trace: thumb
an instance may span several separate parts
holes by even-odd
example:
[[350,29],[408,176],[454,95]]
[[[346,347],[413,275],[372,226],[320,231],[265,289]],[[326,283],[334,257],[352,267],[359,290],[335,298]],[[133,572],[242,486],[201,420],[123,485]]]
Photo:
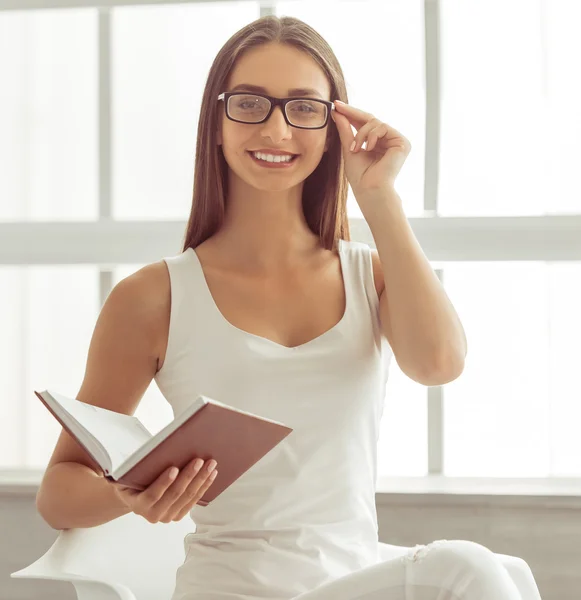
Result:
[[348,119],[344,115],[340,114],[334,109],[331,114],[331,115],[336,125],[342,145],[345,151],[348,151],[351,145],[355,138],[354,134]]

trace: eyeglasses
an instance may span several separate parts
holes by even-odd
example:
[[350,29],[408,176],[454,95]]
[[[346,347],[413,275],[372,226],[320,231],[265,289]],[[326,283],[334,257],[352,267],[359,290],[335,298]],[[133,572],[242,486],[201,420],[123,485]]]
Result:
[[329,101],[307,98],[277,98],[269,96],[249,93],[225,92],[218,95],[218,99],[225,102],[226,117],[233,121],[248,124],[257,124],[265,122],[271,115],[275,107],[280,105],[287,124],[302,129],[321,129],[327,125],[330,113],[334,108],[334,104]]

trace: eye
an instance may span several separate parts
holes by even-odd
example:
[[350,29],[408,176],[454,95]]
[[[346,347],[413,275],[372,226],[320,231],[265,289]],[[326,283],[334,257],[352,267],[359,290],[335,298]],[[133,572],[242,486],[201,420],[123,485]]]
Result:
[[293,112],[316,112],[317,110],[316,106],[312,104],[314,103],[296,101],[291,104],[291,108]]

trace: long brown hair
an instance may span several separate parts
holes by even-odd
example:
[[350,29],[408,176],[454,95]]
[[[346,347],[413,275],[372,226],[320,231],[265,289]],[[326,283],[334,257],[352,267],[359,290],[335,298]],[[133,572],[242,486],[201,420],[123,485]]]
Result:
[[[260,18],[236,32],[219,51],[209,71],[201,105],[197,136],[192,204],[182,252],[190,247],[194,248],[217,232],[223,223],[225,211],[228,179],[228,165],[217,142],[218,120],[222,118],[222,103],[217,100],[218,95],[226,90],[225,85],[236,62],[248,49],[273,42],[292,46],[310,55],[325,72],[331,86],[331,101],[337,99],[348,102],[344,77],[339,63],[329,44],[311,27],[297,18],[268,15]],[[318,166],[304,182],[302,198],[302,205],[306,221],[310,229],[319,236],[323,248],[335,250],[339,239],[351,240],[346,209],[348,181],[345,173],[339,135],[336,128],[328,124],[328,149],[323,155]]]

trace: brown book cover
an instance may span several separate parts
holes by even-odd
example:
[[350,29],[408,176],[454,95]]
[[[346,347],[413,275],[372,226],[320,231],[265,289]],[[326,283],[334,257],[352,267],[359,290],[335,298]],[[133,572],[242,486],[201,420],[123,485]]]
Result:
[[[116,444],[110,440],[105,444],[103,439],[90,433],[67,409],[63,404],[82,401],[69,399],[53,392],[34,392],[70,435],[76,439],[103,470],[106,478],[138,490],[146,489],[167,467],[176,466],[181,470],[196,456],[206,461],[214,458],[217,462],[218,475],[197,505],[206,506],[217,497],[293,431],[284,424],[243,411],[201,395],[185,410],[153,437],[136,417],[119,413],[110,414],[106,418],[113,418],[111,424],[122,428],[127,427],[137,433],[137,449],[126,456],[124,461],[115,468],[108,459],[107,445]],[[104,416],[113,411],[81,403]],[[141,436],[146,441],[143,445],[140,441]]]

